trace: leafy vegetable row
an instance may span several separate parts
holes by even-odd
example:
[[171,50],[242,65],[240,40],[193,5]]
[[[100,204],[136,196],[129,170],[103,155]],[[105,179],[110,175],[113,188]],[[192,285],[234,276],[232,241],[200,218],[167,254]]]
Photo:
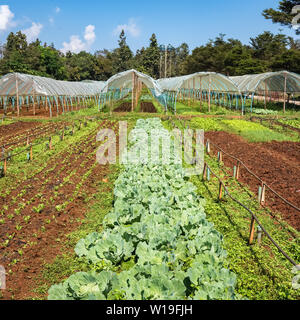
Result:
[[[91,269],[103,269],[100,273],[93,271],[86,273],[80,272],[73,275],[63,283],[52,286],[49,291],[49,300],[58,300],[108,299],[117,300],[152,300],[215,299],[238,299],[234,292],[236,277],[233,273],[224,268],[226,253],[222,246],[222,237],[206,219],[205,213],[203,208],[204,200],[197,195],[195,186],[186,179],[182,165],[172,163],[169,165],[142,164],[138,165],[127,164],[115,184],[114,194],[115,198],[114,207],[104,220],[104,232],[100,233],[95,232],[80,240],[76,246],[75,251],[79,257],[84,257],[91,265]],[[154,129],[164,129],[159,119],[137,120],[136,129],[144,129],[149,133]],[[134,130],[131,135],[133,148],[138,139],[138,133]],[[166,129],[163,134],[170,135]],[[174,160],[174,151],[171,158]]]

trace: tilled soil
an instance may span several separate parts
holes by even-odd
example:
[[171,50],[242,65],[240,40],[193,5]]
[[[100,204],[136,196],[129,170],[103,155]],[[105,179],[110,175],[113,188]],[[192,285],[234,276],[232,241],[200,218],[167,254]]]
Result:
[[[239,159],[253,172],[268,185],[284,198],[299,208],[300,206],[300,142],[283,142],[255,143],[249,143],[239,136],[225,132],[205,132],[205,140],[209,139],[213,143],[217,145],[225,151]],[[266,190],[266,201],[265,205],[275,212],[280,212],[282,217],[292,226],[300,232],[300,213],[296,210],[285,203],[267,189]],[[258,194],[258,188],[261,184],[256,178],[251,175],[241,166],[240,177],[241,182],[249,185],[250,189],[256,194]],[[232,168],[237,165],[236,161],[223,154],[223,161],[226,166]],[[216,155],[218,150],[212,146],[212,152]]]
[[129,102],[125,102],[121,104],[118,108],[114,109],[114,112],[130,112],[132,108],[132,104]]
[[[60,153],[48,162],[47,168],[38,173],[33,177],[18,185],[8,196],[0,198],[0,209],[5,211],[5,223],[0,225],[0,265],[11,271],[7,278],[6,285],[9,290],[3,291],[4,299],[25,299],[33,296],[33,288],[37,287],[36,278],[40,276],[45,262],[50,263],[61,251],[62,244],[66,239],[66,235],[80,225],[78,219],[84,218],[86,211],[85,197],[97,191],[99,181],[106,177],[109,172],[109,166],[95,165],[95,152],[99,144],[95,138],[97,130],[72,146],[70,150]],[[105,121],[97,128],[113,128],[117,135],[117,127],[116,123]],[[65,208],[59,208],[65,203]],[[77,184],[82,184],[79,189]],[[7,242],[11,235],[11,239]],[[25,185],[26,189],[24,194]]]
[[157,111],[155,107],[152,102],[141,102],[141,111],[147,113],[157,113]]
[[16,137],[15,136],[22,133],[33,129],[39,127],[41,127],[43,124],[39,122],[31,122],[23,121],[19,121],[17,122],[6,125],[1,125],[0,128],[0,140],[1,142],[12,136]]

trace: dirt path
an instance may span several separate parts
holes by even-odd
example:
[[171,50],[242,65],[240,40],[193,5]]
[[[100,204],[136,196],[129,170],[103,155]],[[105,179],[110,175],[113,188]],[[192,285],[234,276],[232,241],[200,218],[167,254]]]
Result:
[[[62,244],[66,238],[66,234],[77,228],[79,224],[77,221],[85,216],[86,205],[84,201],[87,195],[91,195],[97,191],[97,183],[107,176],[110,167],[95,164],[95,152],[99,144],[95,138],[97,130],[91,134],[83,140],[79,141],[68,150],[60,154],[49,162],[47,168],[16,188],[6,198],[0,198],[0,207],[5,213],[5,223],[0,225],[0,264],[12,272],[7,279],[7,289],[4,293],[4,299],[25,299],[32,296],[32,291],[36,283],[36,278],[42,271],[42,265],[46,262],[51,262],[60,252]],[[118,131],[116,123],[105,121],[99,124],[99,128],[108,127]]]
[[[296,142],[281,142],[259,143],[249,143],[239,136],[225,132],[207,132],[204,139],[209,139],[225,151],[243,161],[246,166],[279,194],[299,208],[300,206],[300,143]],[[282,217],[292,226],[300,232],[300,213],[287,205],[268,191],[266,191],[266,206],[270,208],[273,212],[280,212]],[[253,192],[257,194],[260,183],[244,169],[242,167],[240,177],[241,182],[248,184]],[[225,165],[231,168],[236,165],[235,161],[225,155],[223,156]],[[216,155],[216,150],[212,145],[212,152]]]

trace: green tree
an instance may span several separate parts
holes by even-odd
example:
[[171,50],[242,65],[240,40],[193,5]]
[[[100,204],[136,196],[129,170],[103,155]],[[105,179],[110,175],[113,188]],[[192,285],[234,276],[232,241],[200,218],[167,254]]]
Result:
[[286,50],[286,48],[290,42],[289,38],[282,34],[275,35],[270,32],[264,32],[263,34],[259,35],[255,38],[250,38],[250,43],[252,47],[254,50],[254,55],[256,58],[269,61],[272,57],[278,54],[280,54]]
[[143,48],[139,51],[137,53],[135,59],[135,65],[139,71],[143,72],[153,77],[154,78],[159,78],[159,65],[160,53],[156,36],[157,35],[153,34],[152,35],[150,39],[150,44],[148,48]]
[[[263,15],[266,19],[270,19],[274,23],[279,23],[280,25],[287,26],[292,29],[292,21],[296,14],[292,14],[292,10],[296,5],[300,5],[300,1],[298,0],[284,0],[279,2],[279,6],[277,10],[270,8],[263,11]],[[300,28],[296,29],[298,30],[295,30],[298,35],[300,34]]]
[[115,50],[114,50],[112,58],[113,58],[113,66],[117,73],[118,72],[122,72],[127,70],[131,68],[132,66],[133,53],[127,44],[124,30],[122,30],[118,42],[119,46],[120,47]]

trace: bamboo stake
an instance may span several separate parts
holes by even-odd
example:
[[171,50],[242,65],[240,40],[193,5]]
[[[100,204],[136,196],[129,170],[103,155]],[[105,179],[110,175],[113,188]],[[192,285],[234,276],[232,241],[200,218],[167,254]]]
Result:
[[4,159],[4,163],[3,170],[4,176],[6,176],[7,166],[7,158]]
[[131,112],[135,111],[134,110],[134,88],[135,82],[134,84],[135,80],[135,74],[133,71],[132,78],[132,105]]
[[285,74],[284,81],[284,102],[283,111],[285,114],[286,110],[286,99],[287,83],[287,74]]
[[209,113],[211,110],[211,81],[212,83],[211,79],[211,75],[209,75],[209,95],[208,99]]
[[34,117],[36,113],[35,107],[35,104],[36,94],[34,89],[33,98],[33,113]]
[[223,185],[222,182],[220,182],[219,187],[219,192],[218,199],[221,200],[222,200],[223,189]]
[[208,164],[204,163],[203,175],[203,179],[205,182],[207,175],[207,165]]
[[250,227],[250,233],[249,240],[249,244],[250,246],[253,242],[254,235],[255,229],[255,221],[254,217],[252,217]]
[[264,86],[265,84],[264,97],[264,107],[266,110],[267,106],[267,102],[266,98],[267,92],[267,86],[266,81],[265,79]]
[[16,81],[16,91],[17,107],[17,115],[19,118],[20,113],[19,104],[19,93],[18,82],[17,75],[15,75]]
[[240,170],[240,161],[237,162],[236,177],[235,175],[236,180],[239,180]]
[[202,77],[200,77],[200,108],[202,105]]

